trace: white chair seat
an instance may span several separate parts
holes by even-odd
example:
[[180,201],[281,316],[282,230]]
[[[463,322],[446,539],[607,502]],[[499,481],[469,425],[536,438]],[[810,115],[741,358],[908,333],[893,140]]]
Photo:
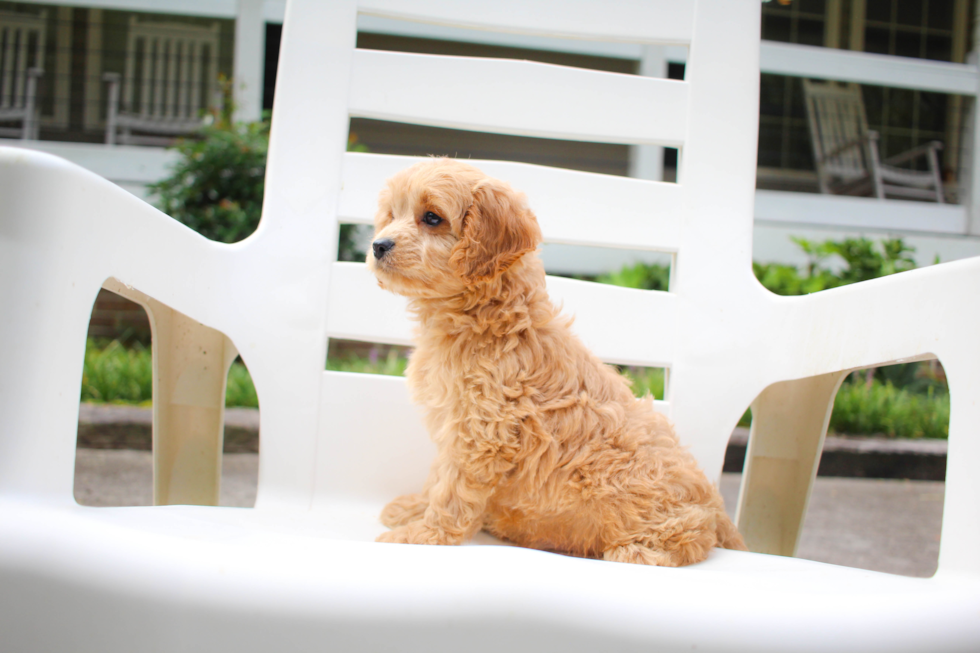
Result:
[[[366,540],[379,531],[376,515],[381,506],[335,506],[304,513],[215,507],[93,508],[5,498],[0,501],[0,552],[33,552],[19,560],[18,573],[4,582],[18,601],[4,603],[0,619],[12,650],[93,650],[109,650],[144,641],[153,650],[214,651],[309,650],[286,645],[298,633],[330,650],[450,650],[497,651],[510,646],[550,650],[649,650],[650,640],[665,643],[659,651],[701,650],[752,651],[811,650],[811,642],[836,642],[839,651],[928,651],[940,632],[944,642],[961,642],[943,651],[968,650],[980,639],[973,589],[954,578],[914,579],[778,556],[715,550],[706,562],[681,570],[600,562],[508,546],[387,546]],[[86,621],[83,640],[62,617],[78,613],[79,604]]]

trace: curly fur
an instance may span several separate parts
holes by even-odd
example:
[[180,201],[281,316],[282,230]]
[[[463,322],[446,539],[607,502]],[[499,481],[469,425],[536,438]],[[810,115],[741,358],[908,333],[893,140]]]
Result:
[[[429,544],[461,544],[481,528],[523,546],[623,562],[677,566],[703,561],[712,547],[746,548],[724,510],[721,497],[686,449],[680,447],[669,420],[652,409],[651,399],[635,400],[626,379],[594,356],[570,330],[571,319],[562,316],[546,294],[544,269],[535,252],[542,235],[523,195],[465,163],[437,158],[416,165],[391,178],[380,196],[375,238],[394,243],[380,258],[370,253],[367,260],[381,287],[406,296],[418,324],[415,349],[406,374],[414,399],[425,408],[428,427],[438,452],[422,492],[397,498],[383,510],[381,521],[390,528],[378,541]],[[424,221],[430,212],[442,219],[436,226]]]

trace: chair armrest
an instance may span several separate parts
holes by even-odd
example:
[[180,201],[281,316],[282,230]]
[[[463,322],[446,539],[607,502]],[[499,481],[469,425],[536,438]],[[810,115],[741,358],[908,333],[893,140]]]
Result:
[[863,136],[843,144],[828,153],[824,154],[821,160],[821,162],[825,161],[830,158],[838,155],[852,148],[866,144],[873,141],[876,142],[879,138],[877,131],[870,131]]
[[[218,308],[234,286],[221,276],[234,265],[231,246],[210,242],[126,191],[91,172],[49,154],[21,148],[0,148],[0,258],[0,305],[5,306],[5,319],[0,320],[0,339],[17,345],[0,351],[0,487],[28,494],[53,493],[71,497],[78,401],[86,331],[97,292],[112,276],[166,303],[167,316],[178,311],[199,322],[213,324],[224,333],[229,332],[230,311]],[[225,289],[208,293],[196,290],[201,287]],[[155,352],[160,343],[155,331]]]
[[883,160],[883,163],[890,165],[896,165],[911,160],[920,156],[925,156],[932,152],[936,152],[944,148],[942,143],[938,141],[931,141],[928,143],[924,144],[902,153]]
[[38,81],[44,74],[43,68],[35,67],[27,69],[27,76],[25,98],[25,115],[22,133],[22,140],[37,140],[39,133],[39,118],[36,113],[37,93],[37,87]]
[[121,74],[113,72],[107,72],[103,74],[103,81],[108,83],[107,113],[106,122],[106,134],[105,141],[107,145],[116,145],[116,131],[117,131]]

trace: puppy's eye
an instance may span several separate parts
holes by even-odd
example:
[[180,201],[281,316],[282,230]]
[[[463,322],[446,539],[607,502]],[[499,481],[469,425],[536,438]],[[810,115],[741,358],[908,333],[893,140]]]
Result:
[[422,221],[426,224],[433,227],[439,225],[443,220],[441,217],[430,211],[424,214]]

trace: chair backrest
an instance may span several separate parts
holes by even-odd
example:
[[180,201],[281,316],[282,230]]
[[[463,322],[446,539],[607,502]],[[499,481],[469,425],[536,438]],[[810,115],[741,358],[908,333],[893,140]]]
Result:
[[23,109],[27,101],[28,81],[28,71],[33,68],[43,69],[47,20],[47,11],[34,15],[0,10],[0,111],[7,109]]
[[[680,149],[678,183],[664,183],[505,162],[473,162],[487,173],[506,180],[527,194],[548,242],[653,250],[674,255],[670,292],[632,290],[550,277],[551,296],[576,316],[576,331],[605,361],[668,368],[670,381],[661,408],[673,418],[682,437],[712,476],[720,472],[728,437],[750,399],[734,393],[730,403],[706,412],[696,399],[702,382],[717,383],[696,361],[727,345],[725,337],[694,344],[684,339],[687,322],[712,323],[723,333],[728,305],[736,306],[751,284],[751,238],[757,139],[759,3],[755,0],[665,0],[609,3],[508,0],[477,5],[447,1],[405,2],[374,0],[323,3],[298,0],[287,5],[276,90],[262,223],[254,237],[298,242],[298,252],[336,242],[339,222],[370,223],[385,178],[414,162],[413,158],[344,152],[351,116],[498,133],[582,141],[662,145]],[[689,54],[684,81],[606,73],[531,62],[359,50],[355,48],[357,12],[390,18],[552,37],[689,46]],[[385,442],[387,466],[371,459],[356,460],[355,447],[368,448],[362,403],[337,400],[355,386],[373,398],[386,397],[389,379],[354,379],[325,374],[314,476],[317,495],[359,491],[396,475],[402,455]],[[379,290],[363,264],[335,262],[336,246],[329,246],[324,337],[408,344],[412,335],[402,299]],[[263,440],[260,502],[265,481],[299,483],[295,459],[287,462],[282,443]],[[372,409],[372,431],[394,408],[387,404]],[[399,431],[412,430],[400,413],[391,426]]]
[[833,154],[847,144],[860,140],[868,134],[868,124],[860,86],[855,84],[819,83],[804,79],[803,85],[812,145],[820,178],[831,176],[847,180],[866,176],[869,170],[867,143],[845,149],[837,154]]
[[213,105],[217,86],[217,60],[219,49],[219,25],[216,21],[210,26],[197,26],[175,23],[145,22],[134,16],[130,18],[122,93],[123,111],[149,120],[196,120],[201,110]]

